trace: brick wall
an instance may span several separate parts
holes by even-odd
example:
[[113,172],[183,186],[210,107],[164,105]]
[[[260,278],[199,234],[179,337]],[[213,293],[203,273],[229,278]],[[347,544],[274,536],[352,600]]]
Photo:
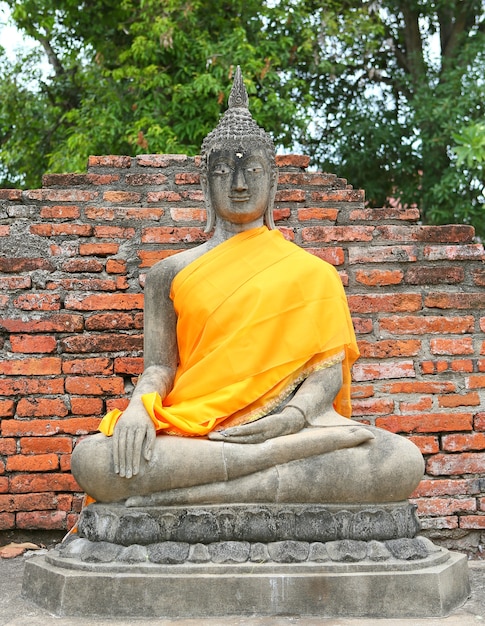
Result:
[[[124,406],[142,367],[143,284],[147,269],[158,260],[203,241],[204,209],[195,159],[180,155],[143,155],[135,158],[120,156],[90,157],[87,174],[45,175],[42,190],[0,190],[0,347],[3,353],[0,362],[0,529],[67,529],[74,523],[82,495],[69,472],[70,453],[78,438],[95,430],[105,410]],[[331,174],[305,172],[309,158],[294,155],[279,157],[280,179],[275,218],[284,235],[337,267],[346,288],[362,355],[354,370],[354,418],[410,437],[425,455],[427,474],[414,495],[425,530],[455,548],[477,553],[485,531],[485,254],[482,246],[474,242],[471,226],[421,226],[417,209],[369,209],[364,206],[364,193]]]

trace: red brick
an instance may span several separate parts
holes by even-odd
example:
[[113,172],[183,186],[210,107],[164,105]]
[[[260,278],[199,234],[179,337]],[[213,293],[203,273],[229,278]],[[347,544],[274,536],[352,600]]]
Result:
[[329,248],[304,248],[311,254],[318,257],[334,266],[338,266],[343,264],[345,260],[345,256],[343,248],[338,247],[331,247]]
[[441,292],[439,293],[430,293],[425,298],[425,306],[429,308],[450,309],[472,309],[472,310],[485,308],[485,293],[445,293]]
[[68,409],[63,399],[59,398],[53,398],[55,399],[37,397],[39,398],[21,398],[17,406],[17,415],[20,417],[43,417],[58,416],[62,417],[68,414]]
[[150,267],[159,261],[178,253],[182,250],[177,249],[175,250],[141,250],[137,252],[138,257],[141,259],[140,268]]
[[[158,173],[156,174],[127,174],[125,178],[125,183],[132,186],[151,185],[160,185],[165,184],[168,180],[167,176],[163,174]],[[129,202],[137,202],[137,200],[130,197]]]
[[15,395],[22,395],[43,394],[47,392],[51,395],[58,395],[64,393],[64,378],[55,379],[51,378],[47,379],[39,378],[24,378],[16,377],[9,379],[0,379],[0,395],[6,396]]
[[417,340],[385,340],[374,342],[360,340],[358,343],[362,358],[381,358],[399,357],[414,356],[420,353],[421,347],[421,341]]
[[471,529],[485,529],[485,515],[475,515],[473,516],[461,516],[459,519],[460,528]]
[[106,269],[107,273],[114,274],[125,274],[127,271],[127,264],[126,260],[122,259],[108,259],[106,263]]
[[200,173],[188,173],[177,173],[175,176],[175,184],[180,185],[196,185],[200,184]]
[[168,202],[180,202],[182,199],[182,194],[178,192],[170,191],[158,191],[154,192],[147,192],[147,203]]
[[13,333],[23,333],[58,332],[78,332],[83,330],[83,317],[78,314],[57,314],[55,313],[39,318],[30,315],[27,319],[23,318],[6,318],[0,319],[0,328]]
[[22,196],[22,190],[18,189],[0,189],[0,199],[3,200],[21,200]]
[[108,155],[104,156],[90,156],[88,160],[88,168],[97,167],[122,168],[127,168],[131,167],[131,163],[132,159],[130,156],[121,156]]
[[453,408],[463,406],[479,406],[481,402],[479,394],[476,392],[471,392],[471,393],[460,395],[461,394],[456,394],[438,397],[438,403],[440,407],[447,408]]
[[17,528],[26,530],[33,529],[42,529],[47,530],[62,529],[66,529],[66,512],[62,511],[32,511],[30,512],[18,512],[16,518],[16,524]]
[[59,187],[63,188],[73,186],[83,186],[89,183],[88,182],[86,174],[66,173],[67,174],[59,173],[54,173],[50,174],[44,174],[42,178],[42,184],[43,188],[50,187]]
[[128,286],[120,286],[117,280],[110,279],[88,278],[70,278],[56,281],[48,281],[46,284],[46,289],[53,290],[57,290],[59,289],[67,291],[113,291],[118,290],[122,287],[127,288]]
[[406,271],[405,278],[405,282],[409,284],[418,285],[451,284],[461,283],[465,277],[465,273],[463,267],[421,267],[414,267]]
[[49,248],[51,256],[74,257],[79,254],[79,243],[76,241],[64,241],[59,244],[51,244]]
[[485,269],[477,269],[472,271],[473,280],[476,285],[484,287],[485,285]]
[[53,453],[56,454],[67,454],[72,451],[73,441],[70,437],[24,437],[20,439],[20,449],[23,455],[32,454],[36,455]]
[[465,381],[465,385],[467,389],[476,389],[485,388],[485,375],[474,375],[476,376],[471,376],[466,379]]
[[352,402],[352,413],[354,416],[371,415],[383,415],[391,413],[394,411],[394,401],[381,398],[369,398],[367,399],[354,399]]
[[314,226],[302,228],[301,232],[303,242],[315,242],[330,243],[335,241],[339,242],[360,241],[372,241],[374,226]]
[[485,413],[479,413],[475,415],[474,426],[474,430],[480,431],[484,431],[485,429]]
[[94,357],[96,358],[75,359],[63,361],[62,368],[63,373],[68,374],[93,375],[108,375],[113,373],[113,363],[111,359],[100,357]]
[[12,417],[15,413],[15,405],[13,401],[11,400],[0,400],[0,417]]
[[415,245],[402,245],[398,246],[382,246],[362,247],[358,246],[349,248],[349,263],[352,264],[366,263],[411,262],[417,261],[418,249]]
[[86,321],[86,330],[106,330],[113,329],[118,330],[125,329],[139,329],[143,328],[143,314],[141,313],[133,315],[126,313],[107,313],[101,314],[90,316]]
[[473,340],[472,337],[463,337],[465,338],[441,339],[442,338],[431,339],[430,344],[430,350],[432,354],[443,355],[449,355],[474,354]]
[[[385,225],[379,226],[375,229],[379,232],[381,237],[388,240],[407,241],[433,242],[448,243],[464,243],[472,241],[474,235],[474,231],[473,227],[465,225],[425,226],[420,226]],[[460,248],[461,246],[446,246]]]
[[10,338],[11,348],[12,352],[31,353],[51,353],[56,351],[57,344],[56,339],[52,336],[36,335],[32,336],[28,335],[11,335]]
[[359,318],[353,317],[352,320],[354,328],[356,334],[368,334],[373,332],[373,320],[366,318]]
[[414,443],[419,449],[422,454],[434,454],[439,452],[439,442],[438,437],[428,436],[409,436],[408,439]]
[[483,260],[485,257],[482,244],[469,244],[467,245],[429,246],[425,246],[423,250],[423,255],[424,259],[433,261],[440,260],[452,260],[456,261],[477,260]]
[[114,369],[115,373],[120,374],[138,375],[142,373],[144,368],[144,363],[142,357],[121,357],[119,358],[115,358],[114,365]]
[[329,208],[310,207],[306,208],[302,208],[298,209],[298,219],[302,222],[311,220],[324,221],[330,221],[335,222],[337,219],[339,213],[339,209],[335,208]]
[[8,277],[0,277],[0,289],[4,291],[10,290],[27,289],[31,288],[31,278],[28,276],[10,276]]
[[455,452],[475,450],[485,450],[485,433],[471,433],[469,434],[454,434],[442,436],[442,448],[444,451]]
[[37,472],[57,470],[59,465],[59,460],[57,454],[39,454],[37,455],[16,455],[12,456],[7,459],[7,471],[12,472]]
[[66,338],[60,341],[62,351],[69,353],[85,353],[135,351],[142,350],[143,346],[143,335],[112,334],[101,334],[93,335],[85,334]]
[[79,246],[79,254],[83,256],[105,256],[114,255],[118,253],[119,249],[119,244],[115,243],[86,243]]
[[135,236],[136,232],[134,228],[130,228],[114,226],[94,226],[94,236],[98,238],[106,238],[127,239],[131,239]]
[[90,225],[78,224],[51,224],[45,223],[43,224],[32,224],[30,227],[30,232],[34,235],[46,237],[52,237],[66,235],[71,236],[88,237],[92,235],[92,228]]
[[49,260],[42,258],[30,258],[22,257],[16,258],[4,257],[0,257],[0,272],[5,273],[13,273],[28,272],[38,270],[54,271],[54,268],[52,264]]
[[62,270],[66,272],[81,273],[98,273],[103,271],[104,267],[100,261],[96,259],[69,259],[62,264]]
[[122,411],[126,409],[130,401],[126,398],[114,398],[112,399],[107,399],[106,403],[106,407],[107,411],[110,411],[116,408]]
[[57,375],[61,373],[61,359],[57,357],[46,357],[42,358],[37,358],[18,360],[0,361],[0,373],[4,375],[17,376],[39,376]]
[[414,208],[386,207],[384,208],[375,208],[355,209],[350,211],[349,218],[350,220],[355,221],[362,220],[378,222],[389,219],[393,219],[409,221],[417,221],[420,217],[420,213],[418,209]]
[[429,411],[432,407],[432,398],[428,396],[423,397],[415,397],[412,402],[405,402],[403,401],[399,402],[399,408],[402,413],[411,413],[416,412]]
[[86,218],[98,221],[101,220],[107,221],[120,220],[143,220],[158,221],[164,214],[164,210],[161,208],[124,207],[123,207],[88,207],[85,211]]
[[295,238],[295,234],[294,229],[282,226],[278,226],[278,229],[287,241],[294,241]]
[[273,213],[273,217],[275,222],[286,220],[291,217],[291,210],[288,206],[287,208],[278,208],[274,209]]
[[438,454],[429,458],[427,462],[427,473],[433,475],[450,475],[479,474],[485,472],[485,453],[464,452],[460,454]]
[[472,316],[454,317],[438,316],[392,316],[387,318],[380,318],[379,323],[380,329],[388,331],[393,334],[418,334],[422,335],[431,334],[443,334],[447,333],[454,334],[474,333],[475,318]]
[[73,377],[67,377],[65,383],[66,392],[70,394],[83,395],[103,395],[107,394],[114,395],[119,395],[124,393],[124,383],[123,378],[112,376],[104,378],[100,377],[89,377],[75,376]]
[[136,159],[138,165],[144,167],[168,167],[172,165],[186,164],[188,160],[187,155],[181,154],[143,154],[137,156]]
[[394,433],[404,432],[405,433],[427,433],[457,431],[470,431],[472,428],[472,415],[465,413],[432,413],[428,414],[408,415],[394,415],[376,419],[376,425]]
[[171,243],[175,244],[180,243],[199,243],[203,242],[207,239],[207,235],[200,228],[192,227],[151,227],[143,230],[142,237],[142,243]]
[[29,200],[60,202],[86,202],[95,200],[98,196],[98,192],[72,189],[64,189],[60,190],[48,189],[41,189],[37,190],[24,191],[24,197]]
[[103,400],[100,398],[80,397],[76,397],[72,396],[70,399],[71,407],[71,411],[73,415],[87,415],[85,416],[101,415],[103,412]]
[[59,294],[47,294],[38,292],[40,293],[32,293],[21,295],[14,300],[14,305],[18,308],[24,310],[39,310],[43,311],[58,310],[62,307]]
[[275,201],[276,203],[285,202],[305,202],[306,194],[304,190],[299,189],[283,190],[285,189],[276,191]]
[[451,370],[457,372],[472,372],[474,368],[473,361],[469,360],[461,359],[463,360],[453,360],[451,363]]
[[35,493],[0,496],[0,510],[12,512],[21,511],[44,510],[57,509],[60,497],[53,493],[49,493]]
[[308,156],[293,154],[288,154],[286,155],[276,155],[276,164],[279,168],[290,167],[295,167],[305,169],[309,166],[310,160]]
[[107,185],[118,182],[120,180],[120,176],[116,174],[88,174],[86,177],[89,183],[93,185]]
[[364,202],[365,198],[365,193],[363,190],[345,189],[335,190],[315,191],[311,193],[311,198],[313,202]]
[[408,312],[417,311],[422,308],[422,298],[420,294],[410,293],[399,293],[397,294],[367,294],[349,295],[348,300],[349,306],[352,313],[398,312]]
[[60,205],[56,206],[46,206],[42,207],[40,213],[40,217],[47,219],[78,219],[80,216],[80,207],[73,205]]
[[93,417],[78,417],[76,418],[67,418],[58,420],[52,419],[43,419],[22,421],[14,420],[4,420],[2,423],[2,435],[7,437],[14,436],[20,437],[31,436],[37,437],[50,436],[60,434],[83,435],[95,432],[98,428],[99,422],[99,418]]
[[71,471],[71,455],[62,455],[60,458],[60,470],[64,472],[68,472]]
[[476,502],[475,498],[427,498],[417,500],[418,514],[421,515],[444,516],[458,513],[476,511]]
[[116,191],[112,190],[110,191],[105,191],[103,194],[103,200],[107,202],[116,203],[136,203],[140,202],[141,198],[141,194],[136,192],[120,191]]
[[86,311],[113,310],[122,310],[143,309],[143,294],[119,294],[92,294],[88,295],[76,294],[70,294],[66,296],[64,305],[66,309]]
[[402,282],[404,274],[401,270],[357,270],[355,276],[356,281],[367,286],[383,286],[400,284]]
[[9,490],[9,479],[6,477],[0,477],[0,493],[7,493]]
[[14,529],[15,527],[15,514],[11,513],[0,513],[0,531]]
[[170,209],[170,213],[171,217],[175,222],[184,221],[188,221],[205,222],[207,218],[206,210],[201,208],[195,208],[175,207]]
[[423,479],[411,496],[414,498],[419,497],[426,497],[450,495],[471,495],[480,493],[480,485],[478,479]]
[[12,438],[0,438],[0,455],[10,455],[15,454],[17,447],[16,440]]
[[411,361],[400,361],[402,362],[380,363],[370,363],[366,364],[358,363],[353,366],[353,379],[358,382],[373,380],[395,378],[414,378],[416,375],[413,362]]
[[418,394],[427,393],[431,394],[444,393],[451,393],[457,390],[455,383],[442,381],[436,382],[420,381],[416,380],[414,381],[404,381],[387,383],[383,384],[381,388],[384,393],[398,393]]

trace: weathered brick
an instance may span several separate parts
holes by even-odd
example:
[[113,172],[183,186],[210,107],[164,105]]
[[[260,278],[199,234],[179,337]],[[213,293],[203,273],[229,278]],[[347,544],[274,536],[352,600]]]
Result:
[[275,208],[273,212],[273,217],[275,222],[286,220],[291,217],[291,209],[288,207],[284,208]]
[[77,376],[72,377],[67,377],[65,383],[66,392],[71,394],[82,395],[103,395],[107,394],[114,395],[124,394],[124,382],[122,378],[113,376],[105,377],[107,378],[90,376],[91,377]]
[[0,277],[0,289],[5,291],[10,290],[29,289],[32,285],[30,276],[10,276],[6,277]]
[[164,210],[161,208],[125,207],[89,207],[85,209],[86,218],[89,219],[98,221],[131,220],[141,220],[158,221],[164,214]]
[[299,221],[303,222],[313,220],[320,221],[330,221],[335,222],[337,219],[339,213],[339,209],[335,208],[307,207],[309,208],[302,208],[298,209],[298,217]]
[[168,257],[178,253],[182,250],[179,249],[173,249],[169,250],[141,250],[136,253],[141,260],[139,268],[145,268],[150,267],[156,263]]
[[106,263],[106,269],[107,273],[112,274],[125,274],[127,271],[127,261],[123,259],[108,259]]
[[27,395],[48,393],[52,395],[56,395],[64,393],[64,378],[59,378],[55,379],[51,378],[46,379],[42,378],[20,377],[14,377],[16,378],[0,379],[0,395],[8,396],[15,395]]
[[143,314],[141,313],[133,315],[126,313],[107,313],[103,314],[99,313],[91,316],[87,319],[85,324],[86,330],[100,330],[119,329],[117,330],[139,329],[143,329]]
[[352,371],[354,380],[358,382],[377,379],[402,378],[416,377],[416,374],[413,361],[400,361],[402,362],[380,363],[358,363],[354,365]]
[[144,154],[136,156],[136,161],[139,166],[146,167],[168,167],[172,165],[186,164],[188,160],[187,155],[181,154],[165,154],[161,155],[155,154]]
[[180,202],[182,199],[182,194],[178,192],[163,190],[165,191],[157,191],[147,192],[147,203],[170,202]]
[[120,180],[120,176],[116,174],[95,174],[91,173],[86,176],[89,183],[95,185],[107,185],[115,183]]
[[471,495],[480,493],[479,479],[448,479],[440,478],[438,479],[423,479],[413,493],[411,497],[432,497],[450,495]]
[[356,399],[361,398],[368,398],[374,396],[375,391],[373,385],[351,385],[351,397]]
[[53,313],[55,314],[48,314],[42,317],[30,316],[26,320],[24,317],[20,318],[0,318],[0,327],[9,332],[16,333],[30,333],[57,332],[80,332],[83,328],[83,317],[79,314]]
[[16,455],[8,457],[7,462],[7,471],[14,472],[37,472],[57,470],[59,465],[59,460],[57,454],[49,454],[25,455]]
[[467,261],[468,260],[483,260],[485,256],[482,244],[471,244],[465,245],[434,246],[425,246],[423,250],[423,259],[432,261],[441,260]]
[[398,382],[384,383],[381,388],[383,392],[388,393],[401,394],[399,393],[415,394],[430,393],[428,394],[448,393],[452,393],[456,391],[456,386],[453,382],[445,381],[433,382],[414,380],[412,381],[402,381]]
[[184,243],[199,243],[203,242],[208,238],[202,229],[194,227],[153,227],[149,228],[144,228],[142,235],[142,243],[171,243],[175,244]]
[[115,243],[84,243],[79,246],[79,254],[82,256],[108,256],[117,254],[119,250],[119,244]]
[[466,388],[469,389],[476,389],[485,388],[485,375],[474,375],[476,376],[471,376],[466,378],[465,383]]
[[334,266],[338,266],[343,264],[345,260],[345,254],[343,248],[337,247],[332,247],[328,248],[303,248],[313,255],[318,257]]
[[[473,227],[465,225],[426,226],[392,225],[384,225],[375,227],[381,238],[393,241],[412,241],[429,242],[452,243],[464,243],[471,242],[474,236],[474,231]],[[463,246],[455,246],[458,248]]]
[[455,452],[475,450],[485,450],[485,433],[471,433],[469,434],[454,434],[442,436],[442,448],[444,451]]
[[130,168],[131,166],[132,158],[129,156],[123,156],[107,155],[105,156],[90,156],[88,160],[88,168],[100,167],[119,168]]
[[115,373],[119,374],[140,375],[143,371],[144,365],[142,357],[119,357],[114,359],[114,369]]
[[15,413],[15,405],[13,401],[11,400],[0,400],[0,417],[12,417]]
[[142,350],[143,346],[143,336],[139,335],[115,334],[107,334],[91,335],[86,333],[81,335],[66,338],[60,341],[61,348],[63,352],[72,353],[88,353],[111,352],[134,351]]
[[425,298],[425,306],[429,308],[450,309],[474,309],[472,310],[485,308],[485,293],[448,293],[439,292],[428,294]]
[[285,155],[276,155],[276,164],[279,168],[290,167],[295,167],[305,169],[309,166],[310,160],[308,156],[303,155],[291,154]]
[[476,285],[484,287],[485,285],[485,269],[477,269],[472,271],[473,280]]
[[359,349],[363,358],[381,358],[413,356],[419,354],[421,347],[421,341],[417,340],[385,340],[374,342],[359,340]]
[[470,335],[469,337],[466,337],[449,339],[435,338],[430,340],[430,350],[432,354],[443,355],[451,355],[474,354],[473,339]]
[[20,200],[22,197],[22,190],[18,189],[0,189],[0,199],[3,200]]
[[59,434],[82,435],[89,434],[97,430],[99,423],[99,418],[89,417],[79,417],[75,418],[66,418],[57,420],[53,419],[35,419],[19,421],[20,420],[4,420],[2,423],[2,436],[11,437],[24,437],[29,436],[34,437],[51,436]]
[[102,398],[81,397],[77,397],[71,396],[70,401],[71,407],[71,411],[73,415],[87,415],[85,416],[101,415],[103,412],[104,404]]
[[398,262],[400,263],[417,261],[418,249],[415,245],[396,245],[394,246],[382,246],[362,247],[358,246],[349,248],[349,264]]
[[363,334],[370,334],[373,330],[373,321],[368,318],[358,318],[354,316],[352,320],[356,335]]
[[201,208],[172,207],[174,208],[170,208],[170,215],[172,219],[176,222],[184,221],[188,221],[205,222],[207,218],[206,210]]
[[16,528],[15,527],[15,514],[13,513],[0,513],[0,531],[12,529]]
[[474,421],[474,429],[478,431],[485,431],[485,412],[481,412],[476,414]]
[[0,438],[0,455],[10,455],[15,454],[17,448],[17,444],[15,439],[11,438]]
[[383,415],[392,413],[395,409],[393,400],[391,400],[380,398],[370,398],[366,399],[356,399],[352,401],[352,413],[354,416],[373,415]]
[[294,189],[290,190],[280,190],[276,192],[275,201],[276,203],[285,202],[305,202],[306,194],[304,190],[298,189]]
[[[439,441],[438,437],[432,436],[409,436],[408,439],[414,443],[419,449],[422,454],[434,454],[439,452]],[[414,493],[413,495],[415,498],[416,496]]]
[[52,237],[66,235],[72,236],[87,237],[92,236],[92,226],[81,224],[67,224],[46,223],[42,224],[32,224],[30,227],[30,232],[35,235],[46,237]]
[[390,294],[365,294],[349,295],[348,300],[349,306],[352,313],[399,312],[413,312],[422,309],[422,298],[421,294],[413,293],[400,293],[394,294]]
[[46,311],[59,310],[61,307],[61,302],[59,294],[48,294],[40,292],[36,293],[23,294],[14,299],[14,305],[18,308],[24,310],[33,311],[31,310]]
[[130,228],[114,226],[94,226],[94,236],[98,238],[117,239],[131,239],[135,236],[136,232],[134,228]]
[[57,375],[61,373],[61,359],[58,357],[45,357],[43,358],[36,358],[16,360],[0,361],[0,373],[9,376],[40,376]]
[[448,515],[459,513],[476,511],[476,502],[475,498],[427,498],[425,499],[420,499],[416,501],[418,514],[423,515],[439,516]]
[[405,283],[416,285],[452,284],[462,283],[465,277],[465,272],[463,267],[413,267],[406,271],[405,278]]
[[10,338],[11,348],[12,352],[23,353],[51,353],[56,351],[57,344],[56,340],[53,336],[43,335],[11,335]]
[[[167,176],[163,174],[158,173],[156,174],[126,174],[125,181],[127,185],[137,186],[148,185],[160,185],[165,184],[168,180]],[[136,202],[136,200],[128,200],[131,201]]]
[[16,516],[16,524],[17,528],[26,530],[31,529],[42,529],[47,530],[62,529],[66,529],[66,512],[62,511],[31,511],[29,512],[19,512]]
[[387,331],[393,334],[417,334],[421,335],[432,334],[455,334],[474,333],[475,319],[472,315],[462,317],[444,316],[427,316],[393,316],[385,318],[380,318],[379,323],[380,329]]
[[29,272],[37,270],[42,270],[53,271],[54,268],[51,262],[47,259],[34,257],[33,258],[27,257],[20,257],[16,258],[6,257],[0,257],[0,272],[7,273],[12,273]]
[[373,226],[312,226],[303,228],[301,231],[302,238],[304,242],[314,243],[317,242],[328,243],[336,241],[338,242],[361,241],[372,241],[374,228]]
[[22,454],[26,455],[30,454],[34,455],[54,453],[55,454],[64,454],[72,452],[73,442],[72,437],[57,437],[22,437],[20,440],[20,449]]
[[411,402],[407,401],[403,401],[399,402],[399,408],[402,413],[411,413],[416,412],[429,411],[432,407],[432,398],[428,396],[421,397],[417,396]]
[[452,475],[475,474],[483,473],[485,469],[485,453],[464,452],[460,454],[438,454],[429,458],[427,462],[427,473],[433,475]]
[[89,259],[70,259],[62,263],[62,270],[66,272],[93,273],[98,273],[103,271],[104,267],[103,263],[96,259]]
[[66,309],[86,311],[113,310],[122,310],[143,309],[143,294],[136,294],[130,293],[128,294],[92,294],[88,295],[76,294],[70,294],[66,296],[64,305]]
[[46,284],[46,289],[51,290],[56,290],[61,289],[67,291],[114,291],[128,288],[128,285],[120,285],[117,279],[82,278],[76,278],[78,277],[52,281],[48,281]]
[[475,515],[473,516],[460,516],[459,521],[460,528],[469,529],[485,529],[485,515]]
[[116,203],[136,203],[140,202],[141,198],[141,194],[137,192],[133,192],[113,190],[103,192],[103,199],[105,202]]
[[388,416],[376,419],[376,425],[389,431],[397,433],[401,432],[406,433],[427,433],[457,431],[471,431],[473,416],[467,413],[428,413],[430,414],[408,415],[396,415]]
[[190,173],[185,172],[183,173],[177,173],[174,179],[176,185],[196,185],[200,184],[200,174],[196,172]]
[[404,273],[400,270],[356,270],[355,277],[356,281],[367,286],[383,286],[400,284],[403,280]]
[[39,398],[21,398],[17,406],[17,415],[20,417],[44,417],[65,416],[69,412],[65,402],[62,398]]
[[335,190],[315,191],[311,192],[311,198],[313,202],[364,202],[365,198],[365,193],[363,190],[345,189]]
[[472,392],[467,394],[452,394],[438,397],[438,403],[440,407],[447,408],[455,408],[461,406],[478,406],[482,403],[479,394],[476,392]]
[[74,189],[64,189],[60,190],[52,189],[40,189],[38,190],[29,190],[23,192],[25,198],[29,200],[35,200],[43,202],[49,201],[56,202],[86,202],[95,200],[98,196],[98,191],[90,191]]

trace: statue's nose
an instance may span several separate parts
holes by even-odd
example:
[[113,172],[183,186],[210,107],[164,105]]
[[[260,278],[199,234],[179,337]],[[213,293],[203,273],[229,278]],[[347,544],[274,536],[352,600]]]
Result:
[[239,167],[236,167],[233,178],[232,184],[232,188],[236,191],[244,191],[248,189],[248,188],[244,174],[243,169]]

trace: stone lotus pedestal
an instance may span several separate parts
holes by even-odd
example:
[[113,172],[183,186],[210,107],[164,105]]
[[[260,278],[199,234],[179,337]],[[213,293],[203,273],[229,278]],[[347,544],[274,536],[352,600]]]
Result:
[[92,504],[81,515],[78,534],[44,556],[32,558],[26,563],[23,586],[23,595],[55,614],[100,617],[148,617],[189,618],[194,617],[303,615],[327,617],[420,617],[443,616],[465,601],[470,592],[466,557],[438,547],[417,535],[419,525],[413,505],[404,502],[382,505],[228,505],[127,508],[121,505]]

